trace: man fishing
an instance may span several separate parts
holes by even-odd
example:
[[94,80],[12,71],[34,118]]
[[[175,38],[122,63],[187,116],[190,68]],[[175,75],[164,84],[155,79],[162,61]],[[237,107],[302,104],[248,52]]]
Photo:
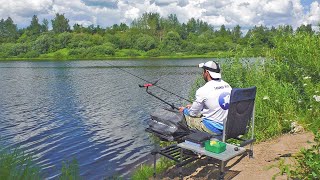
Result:
[[192,105],[188,105],[185,107],[179,107],[179,111],[185,115],[188,126],[189,126],[198,130],[207,132],[211,134],[217,135],[221,135],[223,130],[223,123],[227,116],[229,107],[230,95],[232,89],[230,85],[226,82],[221,79],[221,70],[218,63],[211,61],[207,61],[209,62],[199,64],[199,68],[203,68],[203,77],[206,82],[207,83],[196,91],[196,98]]

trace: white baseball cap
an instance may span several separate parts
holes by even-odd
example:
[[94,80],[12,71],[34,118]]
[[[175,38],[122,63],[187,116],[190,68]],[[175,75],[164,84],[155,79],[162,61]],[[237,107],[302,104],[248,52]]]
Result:
[[205,69],[206,71],[207,69],[209,73],[212,78],[216,79],[220,79],[221,77],[220,69],[219,64],[213,61],[209,61],[205,63],[201,63],[200,62],[199,67]]

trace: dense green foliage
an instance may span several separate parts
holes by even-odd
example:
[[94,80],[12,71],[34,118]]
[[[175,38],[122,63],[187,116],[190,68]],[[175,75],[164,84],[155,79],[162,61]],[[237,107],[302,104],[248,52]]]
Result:
[[[187,23],[179,23],[177,16],[172,14],[165,18],[156,13],[144,13],[142,16],[132,22],[130,26],[123,23],[104,28],[92,25],[85,27],[76,23],[70,29],[69,20],[62,14],[57,14],[51,21],[52,29],[48,30],[49,22],[46,18],[40,24],[37,15],[33,16],[29,26],[20,30],[10,17],[0,20],[0,59],[99,59],[133,57],[141,58],[150,57],[214,57],[227,57],[245,49],[247,56],[264,56],[264,50],[275,47],[275,41],[277,36],[285,34],[291,35],[295,33],[291,26],[285,26],[268,28],[264,26],[256,26],[251,29],[244,35],[239,25],[229,29],[223,25],[216,28],[201,20],[192,18]],[[314,34],[311,25],[302,25],[295,32],[306,32],[309,34]]]

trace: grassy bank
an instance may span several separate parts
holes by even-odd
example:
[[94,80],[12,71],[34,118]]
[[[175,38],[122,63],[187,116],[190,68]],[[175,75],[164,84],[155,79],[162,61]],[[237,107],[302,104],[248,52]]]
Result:
[[53,53],[46,54],[35,58],[26,58],[16,57],[0,58],[0,61],[63,61],[84,60],[117,60],[138,59],[182,59],[203,58],[221,58],[232,57],[236,55],[232,52],[228,52],[218,51],[200,55],[198,54],[191,54],[177,53],[166,56],[159,56],[155,57],[151,56],[148,56],[143,52],[132,54],[132,56],[121,53],[117,54],[114,56],[93,56],[83,57],[71,56],[68,54],[68,50],[64,50],[66,51],[60,51]]
[[[301,33],[294,35],[276,37],[275,49],[265,50],[265,57],[262,61],[254,62],[241,58],[246,56],[246,50],[240,52],[233,57],[228,57],[226,61],[222,64],[223,74],[223,79],[230,83],[232,87],[244,87],[257,86],[257,90],[255,116],[255,136],[258,142],[266,140],[290,131],[292,123],[297,123],[314,132],[315,134],[320,131],[320,51],[319,47],[320,41],[318,35],[312,35]],[[192,88],[190,97],[194,97],[196,89],[204,84],[200,76]],[[142,168],[135,173],[141,175]],[[150,174],[141,179],[146,179],[153,174]],[[303,157],[300,161],[304,161]]]

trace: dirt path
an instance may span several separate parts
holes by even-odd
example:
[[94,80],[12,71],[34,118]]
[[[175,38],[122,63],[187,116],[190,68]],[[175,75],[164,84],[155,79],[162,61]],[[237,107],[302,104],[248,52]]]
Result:
[[[281,156],[285,156],[288,154],[293,154],[299,151],[303,147],[310,147],[310,144],[306,143],[309,141],[313,141],[314,135],[309,132],[299,134],[286,134],[281,136],[281,137],[254,145],[254,158],[249,160],[248,156],[243,158],[238,163],[237,160],[241,157],[237,157],[228,162],[226,166],[228,170],[225,176],[225,179],[243,180],[253,179],[251,180],[262,179],[272,179],[272,176],[280,171],[276,168],[267,169],[272,165],[276,164]],[[184,179],[216,179],[219,172],[217,165],[217,163],[209,164],[207,159],[202,159],[191,165],[183,170]],[[158,179],[179,179],[178,168],[172,168],[159,175],[158,174]],[[286,176],[280,176],[276,179],[286,179]]]

